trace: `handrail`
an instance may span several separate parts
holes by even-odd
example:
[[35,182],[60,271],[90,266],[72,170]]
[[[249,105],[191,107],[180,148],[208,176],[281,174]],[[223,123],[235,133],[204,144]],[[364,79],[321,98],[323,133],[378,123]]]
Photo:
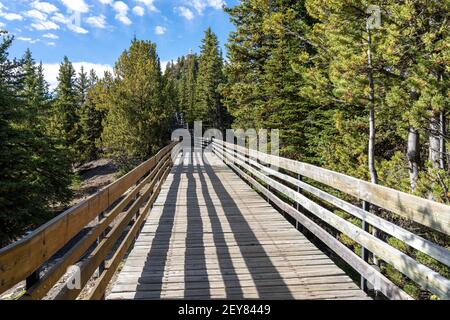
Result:
[[[394,213],[445,234],[450,236],[450,206],[422,198],[390,188],[375,184],[340,173],[302,162],[271,155],[256,150],[250,149],[251,157],[255,158],[267,164],[282,168],[289,171],[311,179],[329,186],[360,199],[376,205]],[[246,148],[226,142],[222,141],[224,145],[230,148],[234,148],[241,153],[245,153]]]
[[[95,248],[81,264],[81,281],[84,286],[98,267],[103,265],[106,257],[133,218],[135,219],[132,227],[125,237],[116,253],[127,248],[131,242],[129,236],[138,231],[137,225],[145,219],[148,209],[152,205],[171,166],[171,150],[179,147],[178,142],[172,142],[161,150],[154,156],[95,194],[46,223],[24,238],[0,250],[0,293],[5,291],[34,273],[39,273],[39,268],[71,240],[97,219],[97,223],[68,250],[59,261],[46,271],[43,277],[38,279],[28,286],[24,299],[42,299],[66,272],[68,267],[78,262],[95,243],[99,241]],[[58,294],[63,298],[76,298],[81,290],[67,290],[66,286],[62,289],[67,295]],[[112,276],[113,270],[112,266],[107,266],[103,273],[107,272],[108,276]],[[104,293],[106,285],[96,290],[96,295]],[[100,279],[106,278],[100,274]],[[146,207],[141,211],[142,205]],[[127,211],[122,211],[128,207]]]
[[[450,299],[450,281],[446,278],[362,229],[337,216],[332,212],[324,208],[290,186],[295,186],[339,208],[385,232],[403,241],[412,247],[427,254],[448,266],[450,265],[450,254],[449,250],[410,232],[365,210],[359,208],[326,192],[288,175],[266,167],[265,164],[273,164],[281,168],[294,173],[306,173],[302,168],[308,167],[310,170],[323,169],[295,161],[273,156],[215,139],[213,139],[212,144],[213,151],[246,180],[264,194],[281,209],[289,214],[311,231],[329,247],[339,255],[366,279],[377,286],[380,291],[388,297],[397,299],[409,297],[404,293],[396,289],[396,286],[366,262],[355,255],[350,256],[348,251],[343,249],[338,240],[329,238],[329,234],[299,211],[290,206],[275,194],[273,190],[282,194],[299,204],[308,211],[337,230],[343,233],[387,262],[424,288],[446,299]],[[326,174],[321,176],[320,182],[333,187],[340,186],[342,191],[348,191],[338,179],[342,177],[347,181],[352,180],[359,186],[364,181],[326,170]],[[424,203],[430,208],[443,207],[420,197],[414,197],[417,202],[414,208]],[[380,186],[372,185],[370,189],[380,193],[389,190],[390,196],[398,194],[398,191]],[[313,172],[308,172],[307,177],[320,176]],[[441,212],[441,219],[446,220],[447,216]],[[392,207],[380,205],[386,210]],[[266,188],[258,180],[271,188]],[[364,195],[364,200],[372,197]],[[333,183],[326,183],[327,179]]]

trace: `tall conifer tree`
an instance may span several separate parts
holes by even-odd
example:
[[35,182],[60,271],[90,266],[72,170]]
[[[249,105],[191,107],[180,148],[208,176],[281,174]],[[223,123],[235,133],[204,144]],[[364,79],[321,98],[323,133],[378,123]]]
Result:
[[224,81],[223,70],[223,62],[222,55],[217,37],[209,27],[205,32],[205,36],[202,42],[201,51],[199,59],[199,68],[196,86],[195,97],[195,107],[197,119],[204,121],[204,126],[225,130],[225,123],[227,118],[226,111],[223,106],[221,101],[222,97],[219,91],[219,87]]

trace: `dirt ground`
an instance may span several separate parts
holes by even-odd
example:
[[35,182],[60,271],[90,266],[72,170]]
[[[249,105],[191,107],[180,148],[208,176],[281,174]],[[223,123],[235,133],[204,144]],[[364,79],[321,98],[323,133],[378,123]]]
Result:
[[103,158],[88,163],[80,167],[76,171],[80,176],[81,181],[81,185],[79,189],[75,191],[75,195],[70,205],[71,207],[90,196],[109,184],[114,181],[117,170],[112,161],[112,160]]

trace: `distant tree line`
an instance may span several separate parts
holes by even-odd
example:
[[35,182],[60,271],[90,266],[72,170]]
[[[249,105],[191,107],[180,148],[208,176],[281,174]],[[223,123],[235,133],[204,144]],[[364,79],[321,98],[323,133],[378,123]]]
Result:
[[200,56],[192,53],[185,56],[181,57],[175,62],[169,62],[166,68],[165,74],[175,93],[170,97],[174,97],[173,101],[178,113],[182,115],[183,121],[187,128],[192,128],[194,121],[198,120],[203,121],[203,128],[212,128],[223,130],[230,127],[232,120],[222,101],[223,97],[220,88],[225,82],[225,76],[223,70],[224,64],[222,52],[219,45],[218,38],[209,27],[205,32],[205,36],[202,42]]

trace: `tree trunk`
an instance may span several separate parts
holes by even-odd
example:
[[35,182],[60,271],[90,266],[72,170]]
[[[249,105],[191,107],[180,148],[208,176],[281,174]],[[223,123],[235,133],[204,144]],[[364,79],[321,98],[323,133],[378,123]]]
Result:
[[373,74],[372,56],[371,45],[372,41],[369,26],[367,26],[368,38],[368,48],[367,52],[368,60],[368,70],[369,92],[369,131],[368,154],[368,167],[370,174],[372,183],[377,184],[378,180],[377,172],[375,166],[375,88]]
[[[375,126],[375,86],[373,74],[372,53],[371,47],[372,41],[370,28],[367,22],[366,29],[368,36],[367,63],[369,87],[369,130],[368,153],[368,167],[370,174],[372,183],[377,184],[378,182],[378,178],[376,169],[375,164],[375,141],[376,137]],[[374,255],[372,255],[372,260],[375,265],[379,266],[380,262],[378,258]],[[378,238],[378,232],[376,228],[372,226],[372,235]],[[377,209],[373,206],[371,206],[371,211],[375,213]]]
[[418,165],[420,158],[420,153],[419,134],[414,127],[410,126],[409,129],[407,147],[407,155],[409,163],[410,179],[411,191],[414,192],[417,186],[418,174],[419,174]]
[[434,112],[430,120],[429,146],[429,160],[433,168],[439,169],[440,165],[440,139],[439,135],[440,131],[440,127],[439,114],[435,112]]
[[446,119],[444,111],[440,111],[440,131],[439,138],[440,142],[439,153],[439,168],[441,169],[445,169],[445,152],[446,154],[445,145],[446,125]]

